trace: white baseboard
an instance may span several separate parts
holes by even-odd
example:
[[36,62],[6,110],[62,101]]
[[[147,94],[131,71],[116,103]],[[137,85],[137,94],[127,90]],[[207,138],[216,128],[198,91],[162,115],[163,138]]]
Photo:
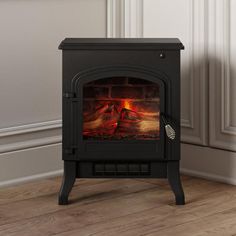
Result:
[[[61,175],[62,173],[61,144],[56,144],[44,146],[4,153],[0,154],[0,187],[18,184],[44,178],[52,177]],[[185,174],[229,184],[236,185],[236,153],[212,148],[186,144],[181,144],[182,153],[181,166],[181,172]]]
[[18,178],[10,180],[0,182],[0,188],[9,186],[21,184],[34,181],[37,180],[48,178],[60,176],[63,174],[63,169],[59,169],[61,170],[52,171],[44,173],[34,175],[23,177]]
[[199,171],[191,170],[183,168],[180,169],[180,170],[182,174],[183,174],[187,175],[201,178],[218,182],[227,183],[227,184],[236,185],[236,180],[235,178],[231,178],[218,175],[212,174],[207,173]]
[[181,144],[181,173],[202,178],[234,185],[236,185],[236,152],[233,152],[205,147],[187,144]]
[[59,143],[57,144],[49,145],[26,149],[10,152],[0,154],[0,187],[18,184],[27,182],[32,181],[38,179],[46,178],[61,175],[62,173],[62,165],[63,163],[61,157],[61,144]]

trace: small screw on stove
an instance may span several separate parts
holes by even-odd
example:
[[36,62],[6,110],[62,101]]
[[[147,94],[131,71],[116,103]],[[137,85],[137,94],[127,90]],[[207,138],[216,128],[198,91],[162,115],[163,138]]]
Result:
[[160,58],[163,59],[165,58],[165,53],[163,52],[162,51],[159,55]]

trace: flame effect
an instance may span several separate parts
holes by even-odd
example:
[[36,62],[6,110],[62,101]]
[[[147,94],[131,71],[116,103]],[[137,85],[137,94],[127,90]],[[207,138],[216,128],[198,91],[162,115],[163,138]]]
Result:
[[123,103],[123,107],[127,109],[132,110],[132,106],[130,101],[129,100],[125,100]]

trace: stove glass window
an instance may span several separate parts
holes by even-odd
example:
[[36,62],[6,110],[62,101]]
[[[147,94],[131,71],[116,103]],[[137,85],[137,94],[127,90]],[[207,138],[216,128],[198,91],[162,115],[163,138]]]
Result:
[[137,78],[115,77],[101,79],[85,84],[83,88],[83,139],[86,140],[159,140],[160,132],[160,106],[159,85],[150,81]]

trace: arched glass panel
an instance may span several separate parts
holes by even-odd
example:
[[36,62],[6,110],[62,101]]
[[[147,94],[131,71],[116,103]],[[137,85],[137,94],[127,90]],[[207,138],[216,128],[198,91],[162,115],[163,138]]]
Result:
[[83,139],[90,140],[158,140],[160,135],[160,107],[159,84],[146,80],[137,78],[117,77],[106,78],[93,81],[84,85],[83,90]]

